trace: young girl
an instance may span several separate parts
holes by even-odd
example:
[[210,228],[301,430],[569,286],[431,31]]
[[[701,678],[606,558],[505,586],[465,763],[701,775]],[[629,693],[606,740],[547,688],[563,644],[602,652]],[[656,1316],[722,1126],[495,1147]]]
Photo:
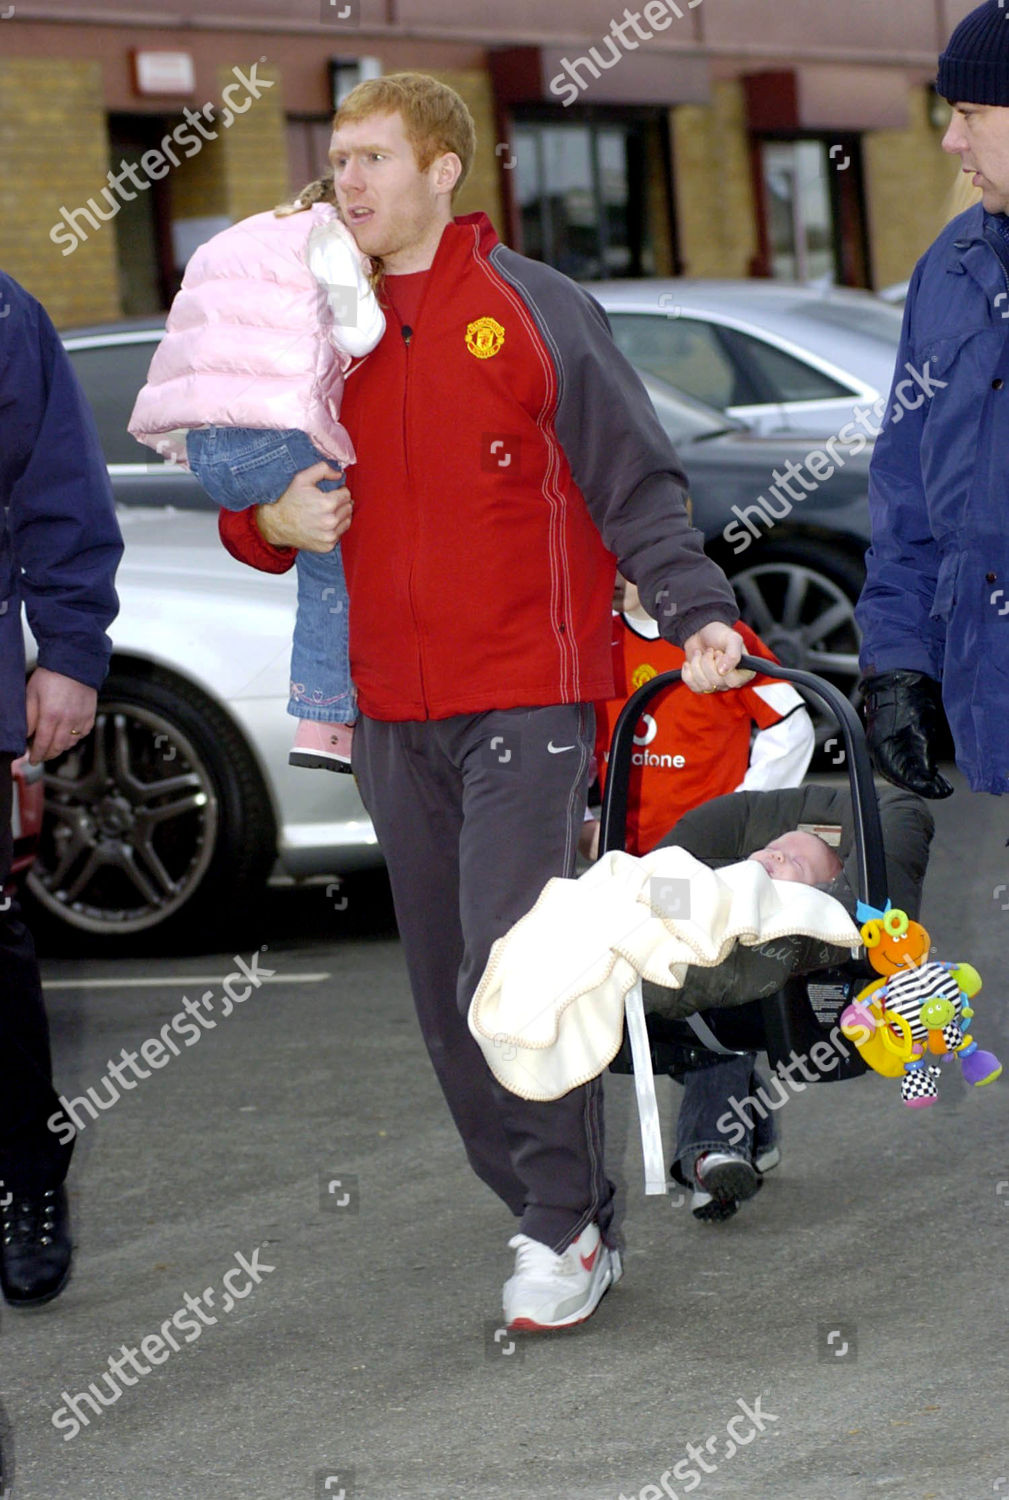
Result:
[[[369,278],[373,268],[339,218],[330,177],[307,185],[292,203],[238,222],[202,245],[192,256],[128,426],[132,436],[191,469],[216,504],[233,511],[279,500],[296,472],[328,460],[338,477],[319,481],[322,490],[344,485],[344,467],[356,459],[352,442],[338,419],[345,371],[378,344],[386,324]],[[298,605],[292,652],[289,712],[300,720],[289,760],[294,765],[349,771],[352,726],[357,714],[348,658],[348,602],[339,545],[328,554],[298,553]]]

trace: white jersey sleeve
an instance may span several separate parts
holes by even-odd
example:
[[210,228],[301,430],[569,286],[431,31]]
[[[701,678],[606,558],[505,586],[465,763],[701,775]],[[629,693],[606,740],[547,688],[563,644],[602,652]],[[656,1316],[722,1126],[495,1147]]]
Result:
[[812,722],[805,706],[800,706],[777,723],[765,729],[758,730],[752,741],[749,766],[742,782],[735,790],[752,791],[771,790],[796,786],[801,783],[811,761],[815,745],[815,735]]

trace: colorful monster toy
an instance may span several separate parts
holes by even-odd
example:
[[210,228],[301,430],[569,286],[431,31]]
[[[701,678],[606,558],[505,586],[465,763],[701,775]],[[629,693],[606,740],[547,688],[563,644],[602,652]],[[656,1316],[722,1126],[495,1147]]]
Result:
[[908,1107],[921,1108],[933,1104],[938,1096],[939,1059],[957,1054],[965,1081],[977,1087],[996,1080],[1003,1070],[995,1054],[981,1050],[961,1026],[975,1014],[969,1002],[981,987],[980,977],[971,965],[929,961],[930,939],[924,927],[888,904],[884,911],[858,904],[861,935],[872,967],[882,976],[863,989],[841,1015],[840,1026],[871,1068],[887,1076],[902,1076],[901,1098]]

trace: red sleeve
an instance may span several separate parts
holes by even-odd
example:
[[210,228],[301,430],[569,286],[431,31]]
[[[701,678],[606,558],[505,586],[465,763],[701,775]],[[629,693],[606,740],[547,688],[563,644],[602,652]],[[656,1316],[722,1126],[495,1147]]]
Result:
[[[740,621],[733,627],[742,637],[745,644],[746,654],[766,660],[773,663],[777,663],[778,659],[751,627]],[[754,681],[762,681],[759,677]]]
[[[801,695],[789,684],[784,684],[778,679],[776,683],[772,676],[757,675],[739,690],[740,706],[745,705],[746,712],[759,729],[768,729],[781,721],[804,704]],[[779,660],[751,628],[740,622],[735,627],[746,641],[746,654],[774,663]],[[775,701],[769,702],[758,690],[772,688],[771,696]]]
[[237,560],[261,571],[277,574],[286,572],[294,565],[297,554],[297,549],[276,547],[264,540],[256,522],[254,506],[243,511],[235,512],[221,509],[219,513],[219,533],[225,549]]

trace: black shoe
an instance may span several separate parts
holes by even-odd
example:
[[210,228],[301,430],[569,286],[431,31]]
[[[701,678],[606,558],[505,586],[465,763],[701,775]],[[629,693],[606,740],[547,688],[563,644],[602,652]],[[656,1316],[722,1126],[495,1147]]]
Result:
[[8,1303],[14,1306],[40,1305],[56,1297],[64,1287],[70,1272],[72,1249],[65,1189],[62,1185],[36,1193],[12,1193],[2,1211],[2,1241],[0,1245],[0,1287]]
[[735,1214],[741,1202],[753,1196],[762,1184],[762,1177],[748,1159],[734,1153],[711,1151],[700,1156],[695,1164],[694,1173],[696,1185],[691,1202],[692,1216],[703,1222],[723,1222]]

